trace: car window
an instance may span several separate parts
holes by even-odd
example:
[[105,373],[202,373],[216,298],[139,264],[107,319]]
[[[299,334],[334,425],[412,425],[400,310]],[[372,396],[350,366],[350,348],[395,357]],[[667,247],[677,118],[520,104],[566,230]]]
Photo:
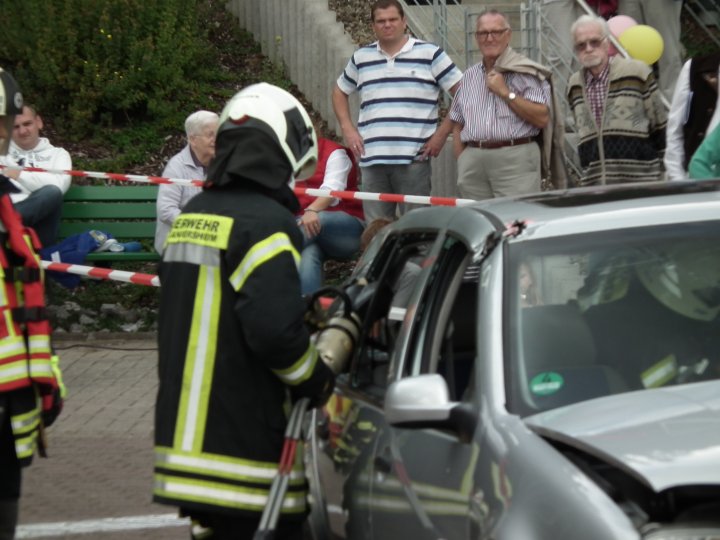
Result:
[[366,288],[373,293],[362,311],[362,326],[359,344],[351,369],[351,381],[354,386],[364,388],[367,392],[381,397],[388,384],[390,359],[415,289],[415,285],[422,270],[423,261],[429,252],[435,240],[435,235],[397,234],[388,238],[375,257],[375,262],[365,277],[367,281]]
[[412,362],[407,362],[404,376],[432,373],[440,373],[447,382],[451,400],[456,401],[461,400],[468,386],[475,358],[478,281],[477,267],[469,267],[471,255],[465,245],[449,237],[438,257],[433,277],[427,284],[422,309],[422,318],[416,322],[418,330],[413,337],[415,354]]
[[510,247],[504,302],[509,338],[508,373],[510,408],[524,415],[612,394],[720,378],[720,224],[713,222],[642,228],[513,243]]

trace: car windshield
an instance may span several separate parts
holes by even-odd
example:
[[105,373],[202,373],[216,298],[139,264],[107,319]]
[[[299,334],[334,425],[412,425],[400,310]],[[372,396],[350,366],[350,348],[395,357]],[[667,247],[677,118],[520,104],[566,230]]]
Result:
[[505,318],[510,331],[506,335],[509,358],[506,369],[510,410],[525,415],[611,394],[644,390],[720,378],[720,221],[657,227],[643,227],[545,239],[518,241],[508,247],[509,264],[506,275]]

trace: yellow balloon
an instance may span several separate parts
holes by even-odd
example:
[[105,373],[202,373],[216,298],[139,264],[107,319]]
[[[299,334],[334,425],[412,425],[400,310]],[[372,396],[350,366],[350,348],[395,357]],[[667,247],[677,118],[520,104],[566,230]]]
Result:
[[664,43],[662,37],[658,31],[652,27],[647,25],[636,25],[625,30],[618,38],[619,42],[632,58],[642,61],[649,65],[651,65],[658,61],[662,55],[664,47]]

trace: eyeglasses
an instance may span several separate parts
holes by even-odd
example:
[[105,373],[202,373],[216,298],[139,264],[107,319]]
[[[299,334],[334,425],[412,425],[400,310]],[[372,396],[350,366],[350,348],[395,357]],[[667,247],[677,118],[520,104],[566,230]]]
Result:
[[605,37],[598,39],[592,39],[585,41],[577,43],[574,46],[576,52],[580,52],[585,51],[588,45],[589,45],[591,49],[595,49],[599,47],[603,41],[605,41]]
[[499,39],[505,32],[509,30],[509,28],[505,28],[500,30],[484,31],[477,31],[475,34],[476,38],[481,41],[486,41],[491,35],[495,39]]

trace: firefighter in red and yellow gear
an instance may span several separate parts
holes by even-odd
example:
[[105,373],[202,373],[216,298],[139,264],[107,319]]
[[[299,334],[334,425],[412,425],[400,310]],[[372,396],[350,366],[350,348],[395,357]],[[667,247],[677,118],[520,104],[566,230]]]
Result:
[[[44,303],[44,291],[42,271],[36,251],[40,246],[34,231],[24,227],[10,200],[9,193],[15,190],[8,178],[0,174],[0,540],[13,540],[17,523],[21,481],[21,468],[30,464],[36,451],[44,455],[43,428],[52,424],[61,410],[64,393],[57,356],[53,354],[50,343],[50,330]],[[23,102],[17,83],[9,73],[0,68],[0,156],[7,154],[15,115],[21,114]]]
[[[189,202],[169,232],[159,272],[162,284],[159,314],[159,389],[156,403],[154,501],[179,507],[203,532],[203,539],[251,538],[259,523],[281,456],[287,417],[294,399],[310,397],[314,406],[324,404],[334,384],[334,375],[320,359],[303,322],[306,305],[301,296],[298,266],[303,239],[294,217],[300,205],[291,188],[292,182],[313,172],[317,158],[317,141],[312,122],[301,104],[289,92],[263,82],[243,89],[230,100],[221,114],[214,157],[202,192]],[[276,538],[300,538],[307,510],[306,483],[302,466],[302,452],[298,452],[282,507]]]

